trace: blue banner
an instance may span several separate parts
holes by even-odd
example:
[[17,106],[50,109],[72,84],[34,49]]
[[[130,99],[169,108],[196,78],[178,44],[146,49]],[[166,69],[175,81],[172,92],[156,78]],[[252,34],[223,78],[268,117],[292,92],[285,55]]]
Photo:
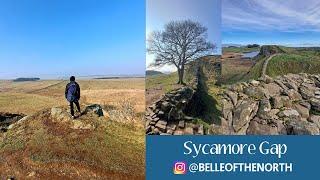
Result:
[[302,179],[307,179],[313,177],[317,177],[320,170],[319,161],[320,163],[320,137],[316,136],[147,136],[147,144],[146,171],[147,179],[163,179],[167,180],[172,179],[216,179],[221,180],[234,178],[250,180],[279,179],[283,180]]

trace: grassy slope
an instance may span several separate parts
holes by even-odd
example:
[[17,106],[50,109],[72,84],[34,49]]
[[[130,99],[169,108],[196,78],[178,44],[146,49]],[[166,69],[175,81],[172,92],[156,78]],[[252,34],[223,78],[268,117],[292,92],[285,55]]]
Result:
[[219,81],[219,84],[232,84],[236,82],[241,81],[243,78],[248,72],[252,66],[253,64],[253,62],[248,60],[234,59],[225,59],[222,63],[222,72],[221,77]]
[[282,54],[275,57],[270,60],[267,69],[267,74],[270,76],[274,77],[280,75],[284,75],[290,73],[302,73],[300,72],[308,73],[312,74],[320,72],[320,57],[317,57],[308,53],[302,53],[300,54]]
[[[88,118],[87,121],[92,121],[100,127],[93,131],[65,129],[65,125],[59,125],[52,123],[48,123],[50,119],[46,113],[35,116],[31,123],[25,124],[18,129],[10,130],[4,135],[0,133],[0,173],[0,179],[7,177],[2,175],[13,175],[19,178],[23,179],[27,173],[34,171],[42,177],[51,177],[56,179],[60,178],[67,179],[63,174],[68,174],[72,177],[80,173],[83,177],[109,177],[125,179],[126,177],[144,179],[144,162],[145,148],[144,141],[145,135],[144,128],[140,126],[135,126],[118,123],[114,121],[100,121]],[[7,81],[0,81],[0,111],[7,112],[22,113],[30,115],[40,111],[43,109],[67,104],[64,98],[64,89],[67,82],[54,81],[20,82],[18,83]],[[137,113],[144,112],[144,96],[145,82],[143,78],[135,79],[95,80],[79,80],[82,90],[82,95],[81,102],[93,103],[106,102],[105,106],[116,105],[124,110],[119,110],[118,119],[123,116],[132,115],[123,108],[134,105]],[[141,119],[140,114],[136,114],[134,118]],[[126,104],[121,103],[124,99]]]
[[144,159],[145,154],[144,141],[144,131],[142,127],[137,127],[112,121],[107,121],[100,118],[92,117],[83,117],[82,121],[87,121],[95,124],[98,129],[92,130],[80,130],[68,128],[68,122],[63,123],[61,122],[56,123],[52,121],[50,115],[46,110],[36,114],[26,121],[20,124],[7,132],[5,136],[0,134],[0,173],[0,177],[3,178],[9,175],[13,175],[17,178],[22,178],[32,171],[36,172],[37,177],[55,178],[62,177],[71,179],[77,177],[87,178],[96,176],[99,177],[138,179],[143,179],[145,162]]
[[264,61],[265,61],[266,57],[262,57],[264,58],[259,59],[253,67],[248,70],[250,71],[239,80],[240,81],[246,81],[252,79],[258,79],[261,75],[262,70]]
[[168,92],[176,88],[177,87],[178,77],[178,73],[176,72],[174,72],[170,74],[166,74],[155,76],[150,76],[146,77],[146,89],[150,89],[160,87],[166,92]]
[[[276,56],[270,60],[267,67],[266,74],[272,77],[283,75],[290,73],[310,73],[312,74],[320,72],[320,54],[318,51],[306,50],[296,50],[295,48],[285,47],[280,46],[279,48],[285,52],[281,54]],[[266,58],[262,58],[257,60],[256,64],[251,68],[249,73],[241,80],[255,79],[259,78],[261,74],[262,66],[265,59]]]

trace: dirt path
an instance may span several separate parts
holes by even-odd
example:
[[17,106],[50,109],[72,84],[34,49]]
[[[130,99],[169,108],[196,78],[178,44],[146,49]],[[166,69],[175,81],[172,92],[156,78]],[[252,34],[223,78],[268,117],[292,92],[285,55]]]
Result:
[[280,54],[278,53],[276,54],[274,54],[270,56],[264,61],[262,69],[261,77],[264,77],[266,74],[267,67],[270,60],[274,57]]

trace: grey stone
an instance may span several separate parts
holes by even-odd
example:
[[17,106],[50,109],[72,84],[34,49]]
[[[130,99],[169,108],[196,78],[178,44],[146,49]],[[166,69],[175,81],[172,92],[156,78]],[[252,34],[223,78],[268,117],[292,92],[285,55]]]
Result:
[[204,127],[201,123],[198,128],[197,134],[202,135],[204,135]]
[[280,94],[281,92],[281,87],[275,83],[271,83],[267,84],[264,84],[263,87],[269,92],[270,96],[276,96]]
[[231,91],[225,91],[225,93],[231,100],[233,104],[234,105],[238,104],[237,103],[238,94]]
[[244,94],[245,94],[252,98],[257,99],[263,99],[264,97],[268,97],[267,93],[266,95],[266,90],[261,87],[248,87],[244,89]]
[[184,134],[187,135],[193,135],[194,134],[193,129],[192,127],[186,127],[184,130]]
[[87,106],[84,111],[86,113],[92,112],[94,113],[100,117],[100,116],[104,116],[102,107],[98,104],[93,104],[88,106]]
[[166,130],[167,121],[161,120],[160,120],[156,123],[155,127],[157,127],[161,132],[165,132]]
[[303,86],[299,88],[299,91],[302,97],[302,98],[307,100],[315,96],[315,93],[313,89],[311,88],[313,87],[309,87]]
[[310,101],[311,105],[311,109],[315,110],[320,112],[320,100],[315,98],[311,98]]
[[255,80],[251,80],[250,83],[250,84],[254,86],[258,86],[260,83],[260,82]]
[[169,111],[171,107],[169,102],[165,101],[161,103],[161,110],[165,111],[163,112],[168,112]]
[[287,121],[287,131],[289,134],[296,135],[319,135],[319,129],[315,123],[307,122],[309,121],[304,121],[293,119],[289,121]]
[[298,87],[295,83],[294,81],[289,80],[289,81],[282,83],[285,85],[290,89],[292,89],[296,91],[298,91]]
[[299,104],[295,104],[294,107],[298,112],[301,116],[303,118],[308,118],[309,116],[309,109]]
[[310,115],[309,119],[308,117],[308,121],[309,121],[316,124],[319,129],[320,129],[320,116],[318,115]]
[[179,130],[176,130],[173,135],[183,135],[183,131]]
[[269,112],[271,109],[271,105],[268,99],[265,98],[265,99],[260,100],[259,104],[259,108],[257,114],[257,116],[263,119],[267,119],[269,117],[267,117]]
[[275,80],[273,81],[283,89],[281,90],[288,90],[288,87],[283,84],[280,80]]
[[288,89],[290,90],[285,91],[285,93],[290,99],[294,101],[298,101],[302,99],[302,97],[297,91],[293,89]]
[[253,111],[256,105],[257,104],[251,101],[244,101],[243,103],[236,107],[235,112],[234,110],[233,123],[233,129],[234,127],[235,131],[238,131],[244,126],[248,123],[249,123],[251,114]]
[[278,116],[283,118],[284,117],[291,118],[295,118],[300,117],[300,114],[294,109],[286,109],[284,110],[279,112],[278,115]]
[[167,124],[167,129],[170,129],[174,131],[174,129],[175,131],[177,126],[174,124],[169,124],[168,126]]
[[249,126],[247,130],[247,134],[250,135],[278,135],[278,128],[276,123],[272,121],[263,120],[263,119],[256,118],[251,121],[250,122]]
[[184,128],[185,126],[185,121],[184,120],[180,120],[178,124],[179,129],[180,128]]
[[171,135],[175,132],[173,130],[169,129],[169,131],[168,129],[166,133]]
[[309,102],[305,101],[301,101],[300,103],[299,101],[299,104],[305,107],[310,110],[311,108],[311,104]]
[[213,135],[230,135],[234,133],[229,126],[220,126],[213,124],[212,124],[209,129],[208,132],[208,134]]

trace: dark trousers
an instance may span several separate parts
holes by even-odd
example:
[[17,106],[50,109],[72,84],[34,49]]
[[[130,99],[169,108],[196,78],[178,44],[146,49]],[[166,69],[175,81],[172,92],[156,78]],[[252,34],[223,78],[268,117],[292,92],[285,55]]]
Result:
[[80,106],[78,101],[74,101],[74,102],[70,102],[70,105],[71,115],[74,116],[74,108],[73,103],[76,105],[78,111],[81,112],[80,110]]

